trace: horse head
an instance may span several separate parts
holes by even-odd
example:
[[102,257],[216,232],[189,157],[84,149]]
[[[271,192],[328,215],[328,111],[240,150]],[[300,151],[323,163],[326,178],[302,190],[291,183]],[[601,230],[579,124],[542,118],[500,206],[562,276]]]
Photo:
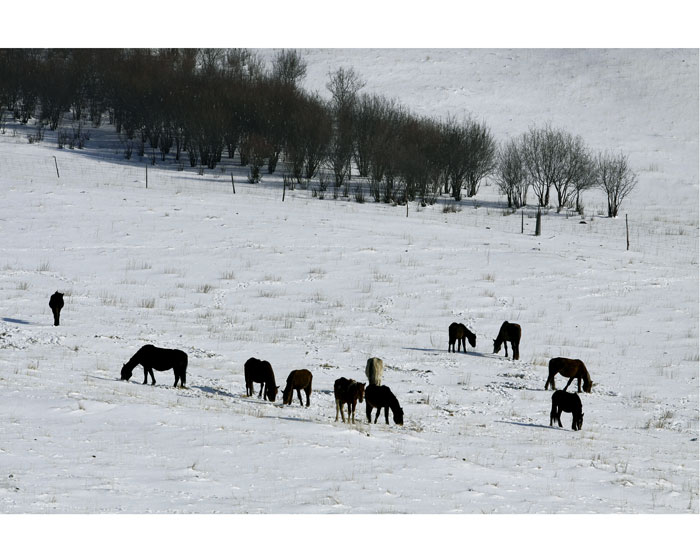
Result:
[[132,374],[132,372],[128,367],[126,363],[122,366],[121,373],[121,380],[127,380],[127,381],[131,378]]
[[474,348],[476,344],[476,335],[473,333],[469,331],[467,331],[467,337],[470,344],[472,348]]
[[[266,393],[268,398],[271,402],[275,402],[276,398],[279,388],[279,386],[275,386],[273,385],[269,387],[271,388],[266,389]],[[290,390],[290,394],[291,396],[291,392]]]
[[358,392],[357,394],[359,402],[362,403],[364,398],[365,388],[366,383],[358,383]]
[[579,417],[575,417],[573,421],[572,429],[575,431],[580,430],[582,429],[583,419],[584,414],[582,412]]
[[493,348],[493,353],[496,354],[500,352],[501,344],[501,342],[496,340],[497,339],[493,339],[492,338],[494,347]]
[[397,425],[403,425],[404,415],[403,409],[399,406],[397,410],[393,413],[394,420]]

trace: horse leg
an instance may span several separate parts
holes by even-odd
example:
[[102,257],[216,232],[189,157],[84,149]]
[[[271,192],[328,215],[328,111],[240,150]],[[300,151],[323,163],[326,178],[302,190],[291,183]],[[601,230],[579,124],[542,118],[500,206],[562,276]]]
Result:
[[151,384],[153,385],[157,384],[156,383],[154,375],[153,368],[149,367],[148,371],[150,375],[152,382]]
[[[265,388],[265,382],[261,383],[261,387],[260,392],[258,396],[258,398],[262,398],[263,392],[264,387]],[[265,395],[265,401],[267,397]]]
[[385,421],[388,426],[389,422],[389,408],[388,406],[384,408],[385,416]]
[[143,366],[144,370],[144,379],[143,384],[147,384],[148,376],[148,370],[146,366]]
[[581,388],[582,378],[580,375],[578,378],[578,393],[582,392],[581,391]]
[[556,405],[552,403],[552,407],[550,413],[550,427],[553,426],[554,421],[556,416]]
[[512,344],[513,358],[515,360],[519,360],[519,342],[517,343],[513,343],[512,341],[511,346]]
[[506,359],[508,357],[508,353],[507,346],[508,348],[507,340],[502,344],[504,345],[505,355]]
[[374,422],[376,425],[379,416],[381,412],[381,407],[378,407],[377,409],[375,418]]
[[368,423],[372,424],[371,423],[371,419],[372,405],[371,405],[368,400],[366,403],[366,415]]
[[568,382],[565,387],[564,391],[566,391],[574,379],[575,377],[573,376],[571,377],[570,377]]
[[306,392],[306,407],[309,407],[310,401],[311,388],[309,387],[308,387],[305,392]]
[[337,422],[339,414],[340,406],[339,401],[336,397],[335,401],[336,405],[336,414],[335,421]]

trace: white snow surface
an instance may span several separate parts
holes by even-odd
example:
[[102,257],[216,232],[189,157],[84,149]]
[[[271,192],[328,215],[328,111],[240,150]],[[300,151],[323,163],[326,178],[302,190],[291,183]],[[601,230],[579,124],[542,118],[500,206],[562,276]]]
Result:
[[[171,157],[149,169],[145,187],[145,159],[124,160],[113,127],[93,129],[86,150],[59,150],[50,131],[38,145],[26,142],[32,127],[8,123],[0,139],[0,293],[0,513],[698,513],[698,51],[303,50],[310,67],[304,86],[323,94],[329,71],[350,65],[368,82],[363,90],[397,98],[414,112],[438,118],[472,116],[487,123],[500,142],[546,122],[581,135],[592,149],[624,150],[639,175],[639,184],[621,210],[630,220],[630,251],[625,250],[625,218],[607,219],[601,193],[585,193],[586,220],[552,210],[543,217],[543,235],[534,237],[533,207],[525,210],[523,235],[520,213],[510,215],[491,180],[454,212],[442,212],[448,199],[428,208],[405,207],[312,197],[310,190],[287,190],[282,203],[282,173],[266,176],[260,186],[245,183],[246,170],[226,159],[215,171],[178,170]],[[404,406],[405,425],[368,424],[361,403],[355,425],[336,422],[332,382],[341,375],[363,381],[365,362],[371,355],[384,359],[384,380]],[[595,384],[591,394],[581,393],[585,417],[582,431],[571,431],[571,415],[562,415],[563,428],[548,426],[552,391],[544,391],[548,360],[559,355],[584,360]],[[279,386],[292,369],[307,368],[314,374],[310,408],[246,397],[242,365],[251,355],[271,362]],[[173,371],[156,372],[157,386],[142,385],[140,367],[129,382],[119,380],[120,367],[141,346],[148,343],[188,352],[187,389],[173,388]],[[522,324],[521,360],[493,354],[492,341],[504,319]],[[459,354],[447,353],[447,326],[461,321],[477,334],[477,346]],[[47,298],[56,290],[66,293],[60,326],[54,328]]]

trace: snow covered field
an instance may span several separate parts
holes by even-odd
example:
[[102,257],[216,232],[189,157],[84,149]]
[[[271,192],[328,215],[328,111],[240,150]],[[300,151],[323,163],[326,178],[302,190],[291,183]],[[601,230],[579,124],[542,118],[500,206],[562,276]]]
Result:
[[[509,215],[493,184],[483,186],[476,199],[463,201],[458,212],[443,212],[444,205],[404,208],[345,200],[318,200],[305,190],[288,191],[281,202],[281,176],[265,177],[262,185],[247,185],[244,170],[227,160],[214,172],[177,171],[173,163],[149,168],[146,190],[144,163],[123,161],[108,127],[93,131],[86,151],[58,150],[50,132],[41,144],[28,144],[25,128],[10,123],[0,138],[0,292],[0,513],[541,513],[698,513],[698,51],[303,51],[310,68],[305,87],[323,92],[328,70],[352,65],[367,82],[365,90],[397,97],[415,112],[436,117],[472,115],[487,122],[499,141],[548,122],[582,136],[591,148],[623,150],[639,175],[639,186],[622,208],[630,220],[631,248],[625,252],[625,222],[604,217],[604,199],[596,192],[585,195],[586,222],[552,211],[544,217],[542,237],[533,237],[532,209],[526,211],[524,236],[519,214]],[[366,423],[362,404],[355,426],[334,422],[333,381],[342,375],[364,381],[364,364],[371,355],[385,360],[384,378],[405,409],[405,426]],[[568,413],[563,428],[549,428],[550,391],[544,391],[548,360],[556,355],[583,359],[596,386],[582,397],[585,416],[582,432],[572,432]],[[310,368],[314,377],[310,408],[246,398],[242,366],[251,355],[271,362],[280,386],[291,369]],[[181,348],[189,354],[188,389],[174,389],[172,372],[156,372],[157,386],[142,386],[140,368],[129,382],[118,381],[120,367],[142,344]],[[523,325],[520,362],[492,354],[492,341],[504,319]],[[465,355],[447,353],[447,326],[461,321],[477,333],[477,346]],[[53,327],[47,298],[56,290],[67,293],[60,327]]]

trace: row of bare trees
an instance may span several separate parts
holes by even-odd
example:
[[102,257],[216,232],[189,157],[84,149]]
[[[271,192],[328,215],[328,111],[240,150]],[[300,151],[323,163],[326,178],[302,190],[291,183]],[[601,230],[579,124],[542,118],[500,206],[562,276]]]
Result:
[[518,208],[526,204],[528,191],[532,188],[538,206],[549,207],[552,189],[556,195],[557,212],[566,207],[572,207],[578,212],[583,213],[581,194],[591,188],[600,188],[607,194],[608,216],[613,217],[617,216],[621,203],[637,184],[637,176],[631,169],[626,155],[608,152],[595,154],[587,147],[581,137],[549,126],[542,128],[532,128],[517,139],[511,139],[500,147],[496,160],[494,176],[501,193],[506,196],[509,207]]
[[124,142],[125,157],[130,158],[134,147],[139,156],[148,155],[153,163],[170,155],[178,162],[184,159],[193,167],[215,168],[225,154],[249,168],[249,180],[257,182],[264,170],[272,174],[283,161],[289,174],[299,183],[320,175],[323,183],[332,181],[335,191],[347,190],[353,172],[367,180],[375,200],[398,203],[416,199],[432,204],[442,192],[458,199],[477,195],[482,180],[492,174],[511,207],[524,206],[530,189],[541,206],[549,207],[551,192],[555,191],[557,209],[573,205],[581,211],[581,192],[600,185],[608,194],[610,216],[616,215],[620,204],[637,182],[624,155],[602,154],[594,157],[581,138],[551,127],[535,128],[499,147],[486,124],[469,118],[462,121],[419,118],[395,101],[381,96],[360,93],[365,83],[353,69],[341,68],[328,75],[329,102],[303,90],[300,85],[306,74],[306,64],[297,50],[282,50],[273,58],[270,70],[258,54],[246,49],[0,49],[0,114],[7,108],[21,124],[35,118],[54,131],[69,110],[77,123],[89,121],[99,127],[105,114]]

